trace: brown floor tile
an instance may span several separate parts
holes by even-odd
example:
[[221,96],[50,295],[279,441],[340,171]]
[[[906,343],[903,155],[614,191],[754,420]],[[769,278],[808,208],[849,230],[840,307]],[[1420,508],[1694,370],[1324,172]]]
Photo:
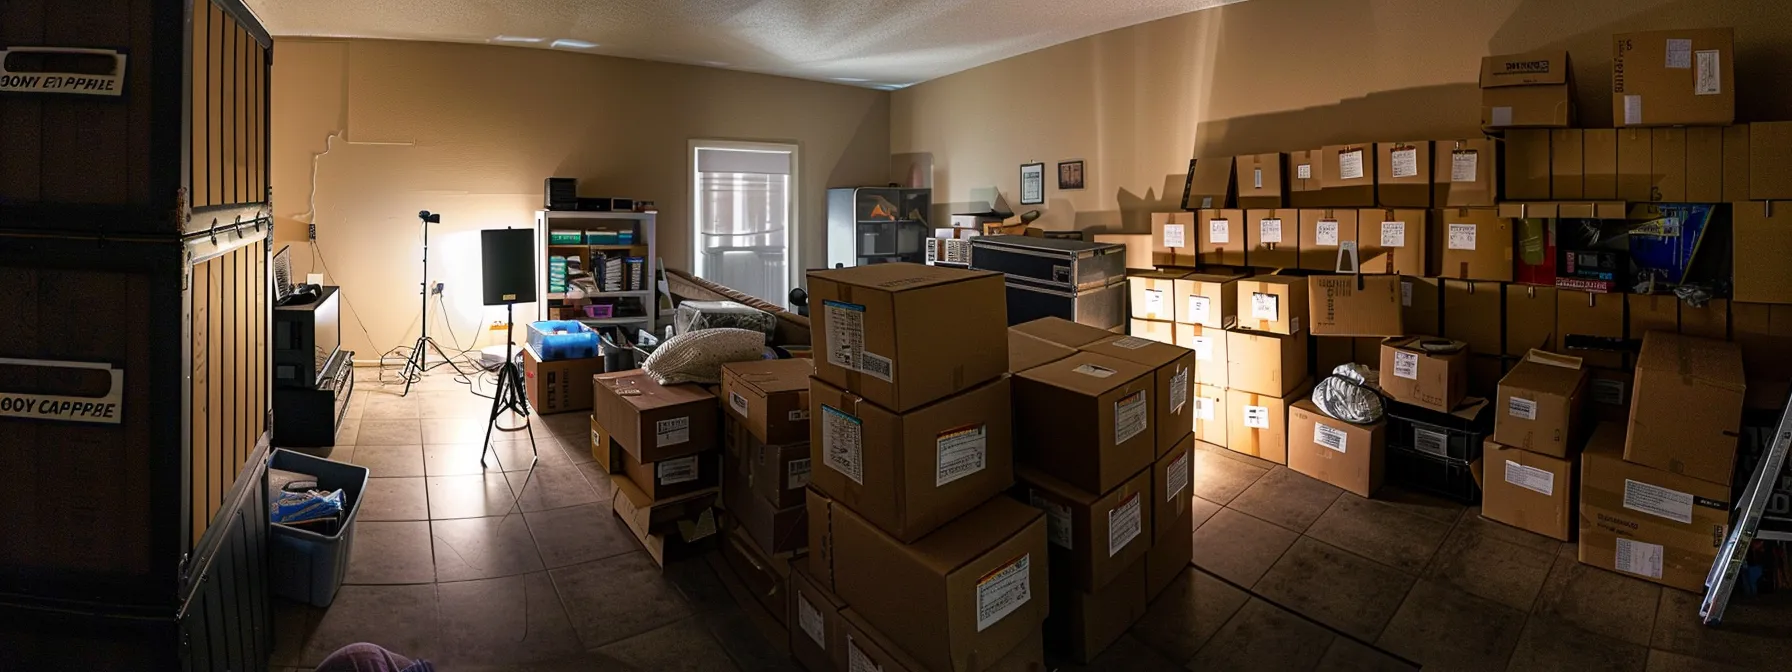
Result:
[[561,658],[582,652],[583,648],[571,626],[551,580],[545,572],[535,572],[528,575],[440,584],[436,589],[442,637],[440,660],[449,666],[479,663],[523,663]]
[[[391,444],[369,442],[357,445],[353,453],[353,463],[366,467],[370,477],[417,477],[425,475],[422,448],[420,444]],[[367,421],[366,425],[378,425],[381,421]],[[363,435],[369,430],[364,426]]]
[[1577,672],[1622,672],[1644,668],[1648,655],[1647,647],[1592,633],[1552,618],[1533,615],[1527,622],[1512,655],[1508,669],[1516,671],[1529,670],[1573,670]]
[[1387,485],[1374,492],[1374,500],[1406,512],[1448,524],[1454,524],[1468,507],[1463,504],[1436,496],[1405,489],[1399,486]]
[[420,477],[399,478],[372,478],[368,479],[357,516],[357,521],[428,521],[429,506],[424,479]]
[[556,570],[550,572],[573,626],[587,649],[599,647],[645,633],[689,616],[693,610],[664,577],[660,569],[642,551]]
[[[693,618],[718,641],[722,649],[740,669],[756,672],[804,672],[803,668],[790,658],[786,648],[786,642],[771,642],[761,626],[755,623],[737,604],[734,608],[697,613]],[[799,628],[797,636],[802,636]]]
[[1048,656],[1048,668],[1060,672],[1109,672],[1114,671],[1137,672],[1187,672],[1185,668],[1129,635],[1124,635],[1086,665],[1067,663],[1051,665],[1052,659]]
[[545,569],[524,518],[520,515],[435,521],[431,523],[438,581],[458,581],[513,576]]
[[1700,596],[1675,589],[1664,588],[1658,608],[1651,647],[1706,660],[1757,669],[1786,669],[1792,659],[1792,600],[1792,593],[1761,597],[1733,596],[1723,615],[1723,622],[1717,627],[1704,626],[1698,616]]
[[1368,646],[1346,637],[1336,637],[1316,668],[1320,672],[1416,672],[1419,668],[1383,651]]
[[1192,497],[1193,529],[1197,529],[1223,507],[1218,504],[1199,497]]
[[273,598],[272,605],[273,643],[268,663],[273,666],[299,665],[302,661],[305,643],[316,628],[325,610],[310,605],[281,598]]
[[686,618],[654,630],[603,646],[598,651],[639,669],[669,672],[721,672],[739,669],[705,628],[693,618]]
[[1352,553],[1310,538],[1304,537],[1296,540],[1286,553],[1252,588],[1256,594],[1320,623],[1366,641],[1377,637],[1400,606],[1413,582],[1412,577]]
[[503,515],[512,511],[514,504],[513,496],[508,484],[502,473],[490,473],[481,475],[430,477],[426,480],[430,498],[431,519],[438,520]]
[[1378,501],[1365,499],[1346,491],[1307,529],[1307,535],[1415,575],[1423,570],[1452,528],[1449,524],[1402,510]]
[[1502,541],[1486,534],[1484,527],[1467,525],[1466,517],[1445,540],[1425,572],[1425,576],[1454,586],[1475,595],[1496,601],[1518,610],[1529,611],[1555,560],[1555,551],[1545,552]]
[[524,514],[544,564],[549,568],[564,567],[627,553],[638,547],[632,533],[612,513],[607,501],[597,503]]
[[421,406],[414,390],[410,396],[399,397],[397,392],[402,391],[402,386],[391,391],[381,390],[369,391],[366,409],[362,416],[364,420],[394,420],[403,419],[414,420],[420,418]]
[[1662,588],[1657,585],[1580,563],[1574,557],[1557,554],[1552,568],[1541,589],[1533,610],[1536,615],[1557,619],[1590,632],[1645,647],[1649,645]]
[[513,492],[520,493],[518,501],[522,511],[531,512],[595,503],[598,499],[596,492],[586,481],[580,470],[569,465],[560,467],[538,467],[531,471],[506,472],[505,476],[509,482]]
[[306,643],[299,667],[313,668],[336,649],[358,642],[372,642],[402,655],[426,658],[439,649],[438,621],[436,607],[436,585],[381,586],[346,585],[342,588]]
[[484,427],[489,418],[492,400],[477,396],[463,387],[457,390],[430,390],[414,393],[418,398],[419,417],[426,420],[439,419],[453,419],[474,421],[479,427],[479,433],[467,440],[476,442],[482,439]]
[[337,427],[334,440],[337,446],[352,446],[356,444],[361,420],[357,418],[346,418],[339,423]]
[[345,584],[405,584],[434,582],[435,576],[428,522],[383,522],[361,521],[355,524],[355,537],[350,553],[349,565],[345,574]]
[[1657,649],[1650,651],[1646,668],[1647,672],[1748,672],[1748,668],[1705,660]]
[[1252,598],[1207,642],[1187,665],[1193,670],[1311,670],[1326,653],[1336,635],[1323,627],[1262,600]]
[[1475,506],[1467,509],[1458,523],[1458,527],[1465,528],[1495,539],[1543,553],[1554,554],[1560,552],[1562,541],[1481,517],[1481,507]]
[[1223,451],[1195,448],[1193,467],[1193,493],[1202,498],[1223,505],[1228,503],[1268,472],[1268,468],[1247,462],[1244,458],[1230,456]]
[[535,417],[534,429],[538,435],[543,434],[542,429],[546,429],[546,434],[556,436],[587,437],[590,431],[591,411],[576,411]]
[[423,449],[424,470],[428,476],[454,476],[501,472],[501,467],[495,456],[487,455],[485,467],[480,464],[481,450],[478,442],[454,444],[424,444]]
[[1269,523],[1230,509],[1220,509],[1193,534],[1193,565],[1242,586],[1252,586],[1284,553],[1299,535]]
[[527,437],[501,441],[494,439],[493,450],[504,470],[510,472],[528,470],[533,462],[534,467],[538,469],[546,467],[570,467],[575,466],[560,447],[558,440],[551,436],[537,433],[534,452]]
[[428,418],[420,422],[422,443],[427,444],[479,444],[485,439],[486,423],[478,419],[470,418]]
[[1201,570],[1189,569],[1152,602],[1144,617],[1130,631],[1135,638],[1175,661],[1188,661],[1218,631],[1249,598],[1247,593]]
[[1524,613],[1492,601],[1480,598],[1441,583],[1422,580],[1417,583],[1376,641],[1377,646],[1418,663],[1427,669],[1468,670],[1504,670],[1525,623]]
[[1226,505],[1234,509],[1297,532],[1303,532],[1328,509],[1343,491],[1339,488],[1283,467],[1275,467]]

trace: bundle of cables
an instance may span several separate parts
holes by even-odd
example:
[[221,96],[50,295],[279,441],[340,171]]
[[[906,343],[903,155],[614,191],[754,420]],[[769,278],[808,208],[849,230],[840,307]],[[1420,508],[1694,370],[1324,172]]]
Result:
[[1314,404],[1319,410],[1336,419],[1357,424],[1372,424],[1380,420],[1385,415],[1385,403],[1377,390],[1378,376],[1374,370],[1362,364],[1343,364],[1338,366],[1315,387],[1311,397]]

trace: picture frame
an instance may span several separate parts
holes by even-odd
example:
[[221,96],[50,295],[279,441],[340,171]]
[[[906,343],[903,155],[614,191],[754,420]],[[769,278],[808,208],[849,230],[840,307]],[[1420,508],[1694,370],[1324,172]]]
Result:
[[1044,163],[1036,163],[1021,164],[1020,171],[1020,205],[1037,205],[1045,203]]
[[1187,174],[1181,201],[1181,208],[1186,211],[1194,211],[1198,209],[1191,204],[1190,199],[1192,192],[1196,166],[1199,159],[1189,159]]
[[1086,181],[1085,162],[1080,159],[1062,161],[1058,163],[1058,190],[1081,190],[1085,188]]

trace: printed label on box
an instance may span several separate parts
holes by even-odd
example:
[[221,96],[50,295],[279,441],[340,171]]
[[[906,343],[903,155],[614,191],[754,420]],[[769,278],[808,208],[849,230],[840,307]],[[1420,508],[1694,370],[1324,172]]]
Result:
[[1476,182],[1478,177],[1478,150],[1453,150],[1452,155],[1452,163],[1451,182]]
[[1209,225],[1209,244],[1229,244],[1229,221],[1224,219],[1212,219]]
[[1418,173],[1417,148],[1413,147],[1398,148],[1391,151],[1392,177],[1398,178],[1415,177]]
[[787,463],[786,490],[798,490],[804,488],[810,482],[811,466],[811,458],[801,458]]
[[787,415],[788,420],[792,422],[805,421],[810,419],[810,413],[807,409],[791,410]]
[[1536,420],[1538,407],[1536,401],[1517,397],[1512,397],[1508,399],[1508,413],[1510,416],[1526,420]]
[[1614,564],[1617,571],[1658,579],[1662,578],[1663,546],[1620,537],[1616,538],[1615,560]]
[[1646,513],[1684,524],[1692,523],[1693,495],[1646,483],[1626,479],[1623,500],[1624,508]]
[[1590,398],[1594,403],[1617,406],[1624,405],[1626,381],[1619,379],[1609,379],[1600,378],[1589,381]]
[[859,366],[859,355],[863,347],[863,328],[865,307],[861,305],[831,300],[824,301],[825,317],[824,327],[828,341],[827,361],[833,365],[856,371]]
[[1252,319],[1274,321],[1279,318],[1279,296],[1272,294],[1253,292],[1252,297]]
[[1323,246],[1337,246],[1339,239],[1339,226],[1337,220],[1319,220],[1316,229],[1316,244]]
[[1454,250],[1467,250],[1471,251],[1477,249],[1477,224],[1451,223],[1448,226],[1448,248]]
[[1203,336],[1201,337],[1193,337],[1190,347],[1196,354],[1196,359],[1200,361],[1208,361],[1212,360],[1212,338]]
[[1666,42],[1666,62],[1665,67],[1671,69],[1686,69],[1691,67],[1692,53],[1692,40],[1686,39],[1668,38]]
[[1186,321],[1194,323],[1206,323],[1209,319],[1209,300],[1206,296],[1190,295],[1188,298],[1188,309],[1190,316]]
[[1418,358],[1417,353],[1402,351],[1395,351],[1394,356],[1394,376],[1412,380],[1417,380]]
[[1141,349],[1154,343],[1156,341],[1132,336],[1127,336],[1113,341],[1112,345],[1119,348],[1131,350]]
[[1144,432],[1148,426],[1148,406],[1145,392],[1141,390],[1124,397],[1114,403],[1115,445],[1120,444]]
[[1720,50],[1701,50],[1696,53],[1697,65],[1694,95],[1716,95],[1722,93],[1722,88],[1720,66]]
[[1510,460],[1505,461],[1505,481],[1513,485],[1534,491],[1545,496],[1553,496],[1554,475],[1552,472],[1520,464]]
[[692,455],[684,457],[660,461],[656,465],[656,478],[661,485],[672,485],[696,481],[699,477],[699,455]]
[[690,441],[690,416],[675,418],[655,422],[656,447],[664,447],[684,443]]
[[1282,220],[1273,218],[1260,220],[1259,225],[1260,231],[1259,242],[1266,244],[1278,244],[1282,242]]
[[1624,123],[1628,125],[1642,124],[1642,100],[1641,96],[1632,94],[1623,96],[1624,116]]
[[1402,280],[1400,284],[1401,288],[1401,299],[1402,307],[1409,308],[1413,306],[1413,282],[1406,280]]
[[893,382],[893,363],[890,359],[865,351],[860,351],[861,364],[857,370],[887,382]]
[[1391,248],[1405,248],[1406,234],[1406,226],[1404,221],[1383,221],[1380,229],[1381,237],[1381,246]]
[[1215,420],[1215,412],[1218,402],[1218,398],[1202,397],[1196,397],[1194,401],[1195,416],[1198,420],[1205,421],[1211,421]]
[[1513,108],[1509,106],[1496,106],[1491,109],[1490,120],[1490,125],[1498,127],[1512,125]]
[[937,465],[936,478],[936,488],[983,470],[985,466],[987,454],[986,425],[980,424],[939,433],[936,440]]
[[798,594],[799,608],[799,621],[801,628],[818,647],[826,648],[825,622],[820,612],[809,601],[806,596]]
[[1163,290],[1147,289],[1144,292],[1144,309],[1147,314],[1155,316],[1163,312]]
[[839,472],[858,484],[863,485],[862,424],[859,419],[825,404],[822,406],[824,418],[822,430],[824,462],[827,466]]
[[750,415],[749,410],[749,402],[744,396],[736,392],[730,391],[730,405],[735,411],[744,416]]
[[1269,409],[1265,406],[1259,406],[1245,405],[1242,410],[1244,419],[1244,423],[1246,427],[1258,429],[1268,429],[1270,426],[1270,419]]
[[1348,180],[1364,178],[1363,150],[1361,148],[1339,152],[1339,178]]
[[882,668],[871,661],[859,648],[851,635],[847,635],[848,672],[883,672]]
[[1091,364],[1086,364],[1076,367],[1073,371],[1081,374],[1104,379],[1115,374],[1116,371],[1102,366]]
[[1163,245],[1168,248],[1180,248],[1185,246],[1185,234],[1184,225],[1178,224],[1167,224],[1164,226],[1163,239]]
[[1344,431],[1315,422],[1314,443],[1341,453],[1347,452],[1347,435]]
[[1036,491],[1030,491],[1029,500],[1031,505],[1044,511],[1047,525],[1048,542],[1065,549],[1073,549],[1073,517],[1069,507],[1042,496]]
[[1109,534],[1109,557],[1114,557],[1132,541],[1142,534],[1142,499],[1139,493],[1134,493],[1108,514]]
[[980,633],[1030,601],[1030,554],[1026,554],[981,578],[976,587],[977,628]]
[[1447,446],[1447,436],[1443,433],[1414,427],[1414,446],[1415,450],[1440,457],[1448,457]]
[[1262,178],[1263,172],[1261,168],[1255,168],[1253,172],[1253,188],[1258,189],[1263,189],[1263,182]]
[[1172,414],[1177,414],[1187,401],[1189,385],[1190,368],[1178,366],[1172,377],[1169,395]]
[[1166,493],[1165,501],[1172,501],[1186,489],[1189,484],[1191,476],[1190,462],[1192,451],[1185,453],[1172,462],[1168,469],[1165,488]]

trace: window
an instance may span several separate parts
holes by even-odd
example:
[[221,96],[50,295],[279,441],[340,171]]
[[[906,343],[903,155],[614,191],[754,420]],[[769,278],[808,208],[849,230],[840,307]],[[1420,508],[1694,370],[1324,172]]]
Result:
[[787,145],[693,141],[693,172],[695,261],[696,275],[781,306],[787,302],[794,221],[796,146]]

